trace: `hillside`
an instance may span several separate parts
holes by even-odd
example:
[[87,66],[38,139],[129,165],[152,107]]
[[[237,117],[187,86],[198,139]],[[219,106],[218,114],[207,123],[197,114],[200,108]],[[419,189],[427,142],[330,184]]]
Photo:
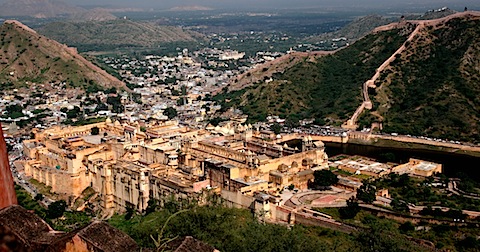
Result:
[[0,17],[25,16],[30,16],[40,18],[48,18],[55,17],[63,15],[68,15],[76,13],[86,11],[82,8],[76,7],[69,5],[62,1],[58,0],[10,0],[0,5]]
[[99,85],[105,87],[116,86],[114,87],[127,89],[125,84],[94,65],[78,54],[74,48],[69,48],[57,42],[38,34],[34,31],[20,23],[16,21],[6,21],[0,28],[0,84],[2,89],[12,87],[24,86],[29,82],[41,83],[44,82],[65,82],[70,86],[87,88]]
[[229,91],[235,90],[239,90],[250,86],[255,83],[263,81],[272,77],[276,74],[283,73],[286,69],[290,68],[295,65],[301,61],[310,60],[315,61],[319,56],[326,55],[333,53],[335,51],[321,51],[319,52],[313,52],[309,53],[305,52],[295,52],[288,54],[282,56],[274,60],[260,65],[255,68],[248,71],[240,75],[233,79],[228,87]]
[[384,17],[379,15],[370,15],[363,17],[359,18],[353,21],[344,27],[337,31],[324,34],[314,37],[309,39],[310,42],[318,42],[324,40],[329,40],[337,38],[341,38],[343,37],[348,39],[348,41],[355,41],[360,38],[370,33],[374,28],[390,23],[394,21],[393,19]]
[[180,27],[166,26],[159,26],[154,24],[143,22],[136,22],[128,20],[109,20],[111,21],[71,23],[73,22],[56,22],[48,24],[38,29],[39,33],[52,38],[60,42],[76,47],[81,51],[98,50],[109,50],[117,48],[144,47],[158,47],[161,43],[180,42],[191,42],[203,37],[200,34],[184,30]]
[[385,132],[391,132],[473,142],[480,142],[480,85],[480,12],[464,12],[433,20],[411,20],[379,27],[372,33],[352,45],[333,54],[313,59],[305,57],[283,71],[273,75],[272,82],[268,74],[271,69],[286,63],[280,62],[271,66],[259,67],[264,73],[257,71],[252,85],[243,89],[235,88],[228,92],[221,93],[215,97],[218,102],[226,107],[239,107],[254,120],[260,120],[271,114],[296,120],[302,118],[315,117],[320,124],[340,125],[353,115],[356,107],[365,102],[362,96],[362,86],[366,87],[365,93],[370,99],[373,105],[372,110],[365,110],[355,123],[361,127],[369,127],[372,122],[381,122]]
[[74,22],[99,21],[102,21],[115,20],[118,18],[106,10],[99,8],[95,8],[93,9],[74,13],[69,16],[69,19]]
[[376,85],[376,94],[373,98],[375,112],[382,117],[373,120],[380,120],[384,117],[383,125],[387,132],[395,132],[416,135],[426,135],[435,137],[478,142],[480,129],[480,66],[480,16],[478,12],[476,15],[462,16],[444,21],[419,23],[420,27],[419,32],[411,42],[407,44],[406,48],[382,74]]
[[[286,56],[287,63],[283,61],[277,61],[276,63],[258,67],[255,73],[250,73],[257,81],[243,89],[219,94],[214,98],[226,108],[234,106],[240,108],[249,115],[251,120],[262,120],[268,115],[273,114],[294,119],[314,117],[320,120],[325,120],[333,124],[340,125],[347,117],[352,115],[362,100],[362,94],[361,90],[363,82],[368,79],[378,66],[389,57],[402,44],[412,27],[407,26],[400,28],[369,35],[346,48],[329,55],[321,54],[315,57],[309,56],[299,58]],[[270,81],[271,70],[280,66],[282,70],[272,74],[272,81]],[[288,62],[293,60],[297,61],[292,66]],[[249,78],[248,72],[244,78]]]

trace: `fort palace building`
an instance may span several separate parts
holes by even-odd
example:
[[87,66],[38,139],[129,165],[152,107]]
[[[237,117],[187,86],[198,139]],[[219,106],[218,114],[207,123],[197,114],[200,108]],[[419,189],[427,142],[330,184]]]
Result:
[[252,196],[260,192],[264,194],[273,194],[287,186],[293,185],[303,190],[312,179],[314,170],[327,168],[328,162],[323,143],[306,136],[276,135],[272,132],[255,130],[252,125],[231,124],[203,129],[196,129],[181,125],[174,121],[148,123],[144,124],[106,120],[105,122],[75,127],[62,127],[58,126],[41,131],[33,131],[34,138],[23,142],[25,157],[24,168],[27,175],[51,188],[51,192],[62,196],[71,201],[80,196],[85,189],[92,188],[98,195],[100,208],[105,212],[124,211],[128,206],[141,212],[145,210],[150,200],[154,199],[160,202],[169,197],[177,199],[201,201],[206,192],[213,190],[217,192],[232,192]]

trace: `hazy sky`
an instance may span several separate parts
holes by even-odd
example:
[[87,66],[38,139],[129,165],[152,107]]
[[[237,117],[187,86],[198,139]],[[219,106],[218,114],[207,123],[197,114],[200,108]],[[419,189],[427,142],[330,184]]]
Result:
[[77,5],[104,5],[121,7],[136,7],[162,9],[167,9],[175,6],[198,5],[206,6],[216,8],[230,8],[255,9],[259,8],[266,9],[274,9],[297,8],[343,7],[347,9],[364,8],[380,9],[389,8],[401,8],[424,9],[439,8],[445,6],[453,8],[459,8],[465,6],[480,7],[480,0],[389,0],[99,0],[64,0],[67,2]]

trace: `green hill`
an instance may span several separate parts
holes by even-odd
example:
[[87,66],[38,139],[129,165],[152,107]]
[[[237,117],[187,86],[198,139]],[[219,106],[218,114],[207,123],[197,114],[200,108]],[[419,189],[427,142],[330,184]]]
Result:
[[29,16],[39,18],[49,18],[63,16],[86,11],[85,9],[78,7],[69,5],[63,1],[59,0],[7,0],[0,4],[0,17],[10,17]]
[[94,65],[78,54],[75,48],[70,48],[57,42],[38,34],[34,31],[22,24],[16,21],[6,21],[0,28],[0,89],[25,86],[31,83],[65,82],[72,87],[82,87],[86,89],[102,86],[108,88],[114,86],[118,88],[128,89],[125,84],[98,67]]
[[388,24],[394,21],[399,18],[388,18],[378,15],[370,15],[363,17],[359,18],[353,21],[341,29],[337,31],[323,34],[318,36],[313,37],[308,41],[313,42],[318,42],[324,40],[329,40],[344,37],[350,41],[355,41],[360,38],[364,36],[369,34],[372,30],[379,26]]
[[[384,118],[383,122],[385,131],[416,135],[424,135],[441,138],[479,142],[480,122],[480,17],[475,17],[454,19],[434,25],[429,25],[420,32],[401,55],[397,55],[396,60],[382,74],[377,84],[378,88],[373,100],[376,105],[374,109]],[[380,117],[376,119],[382,121]]]
[[[333,124],[341,125],[355,110],[362,100],[361,92],[362,84],[373,75],[377,67],[390,57],[405,40],[408,33],[402,29],[396,29],[369,35],[350,46],[331,55],[314,57],[305,57],[297,63],[273,74],[271,82],[259,81],[247,88],[217,95],[215,99],[226,108],[233,106],[241,108],[253,120],[261,120],[268,115],[277,115],[294,119],[314,117],[320,119],[326,120]],[[268,73],[270,69],[259,67],[256,73],[245,74],[245,79],[263,72]],[[269,65],[268,68],[275,68],[275,65]]]
[[39,28],[38,32],[67,45],[76,47],[81,51],[93,51],[110,50],[120,48],[157,47],[162,44],[176,42],[193,42],[204,37],[197,33],[185,30],[179,27],[169,26],[161,26],[146,22],[139,22],[121,19],[123,20],[117,20],[82,22],[78,23],[74,22],[53,22]]
[[[243,89],[236,88],[229,92],[224,91],[214,98],[226,108],[233,107],[240,108],[254,120],[262,120],[268,115],[277,115],[295,120],[303,118],[316,118],[318,123],[341,125],[351,116],[362,101],[361,89],[363,83],[371,78],[375,73],[376,69],[404,43],[406,50],[396,56],[395,60],[383,70],[376,82],[377,89],[369,89],[370,97],[373,103],[373,109],[364,111],[359,120],[359,125],[369,127],[372,122],[381,122],[385,132],[392,132],[474,142],[480,141],[480,69],[480,12],[456,13],[444,19],[407,22],[386,26],[379,31],[366,36],[350,46],[333,54],[320,57],[305,57],[297,63],[273,74],[269,71],[276,65],[264,67],[243,75],[243,78],[255,76],[254,84]],[[412,41],[405,43],[407,38],[419,24],[421,25]],[[265,76],[259,76],[263,71]]]

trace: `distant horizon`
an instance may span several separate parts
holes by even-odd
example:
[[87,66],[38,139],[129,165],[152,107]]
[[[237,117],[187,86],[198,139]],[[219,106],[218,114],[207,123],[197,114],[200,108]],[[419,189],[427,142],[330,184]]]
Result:
[[[380,0],[339,0],[335,1],[319,0],[299,0],[295,1],[287,0],[245,0],[241,1],[225,0],[164,0],[160,1],[150,0],[140,0],[136,1],[126,0],[104,0],[100,2],[92,0],[63,0],[65,2],[77,6],[91,8],[97,7],[112,8],[134,8],[160,10],[167,10],[175,7],[192,6],[202,6],[220,10],[257,11],[299,10],[304,10],[321,9],[343,11],[413,11],[420,12],[445,7],[456,10],[463,10],[464,6],[470,9],[480,9],[480,1],[476,0],[464,0],[460,1],[448,0],[420,0],[412,1],[392,0],[387,2]],[[0,0],[1,4],[9,0]],[[53,0],[57,2],[62,0]]]

